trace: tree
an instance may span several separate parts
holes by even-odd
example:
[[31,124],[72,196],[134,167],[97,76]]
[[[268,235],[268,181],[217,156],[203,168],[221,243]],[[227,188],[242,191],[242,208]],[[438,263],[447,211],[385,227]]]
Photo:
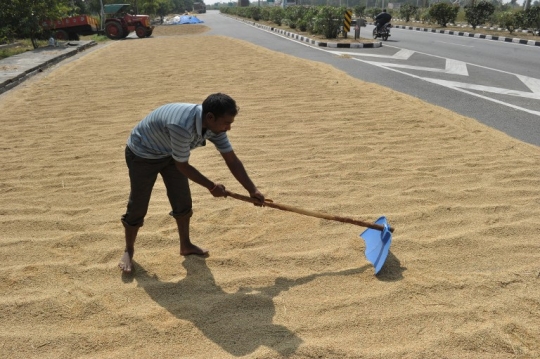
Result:
[[477,26],[485,23],[495,11],[495,6],[491,3],[484,0],[477,3],[473,0],[470,5],[465,5],[465,17],[469,24],[474,28],[475,30]]
[[430,7],[429,12],[430,17],[443,27],[446,27],[447,23],[451,23],[455,22],[459,9],[459,7],[451,5],[447,3],[438,3]]
[[412,5],[408,3],[407,3],[403,5],[402,5],[399,11],[401,16],[404,18],[405,18],[406,22],[409,22],[411,17],[416,14],[416,13],[418,9],[415,5]]
[[503,27],[508,30],[511,35],[514,32],[517,27],[517,21],[516,17],[514,13],[510,11],[502,12],[499,16],[499,25]]
[[160,0],[158,4],[158,8],[156,14],[160,17],[161,23],[162,25],[164,21],[164,17],[170,13],[172,12],[173,6],[172,0]]
[[42,35],[44,31],[41,25],[43,21],[49,19],[54,20],[68,15],[70,8],[68,5],[68,0],[12,0],[5,2],[0,12],[0,25],[2,29],[1,33],[8,38],[29,38],[32,42],[34,48],[38,47],[37,41]]
[[141,4],[141,8],[143,12],[143,13],[148,14],[154,15],[157,13],[159,6],[159,0],[146,0],[145,2]]
[[530,29],[532,29],[535,33],[540,35],[540,6],[534,6],[524,11],[524,25]]
[[354,8],[353,9],[356,16],[357,17],[363,17],[366,6],[364,5],[359,5],[361,4],[354,6]]

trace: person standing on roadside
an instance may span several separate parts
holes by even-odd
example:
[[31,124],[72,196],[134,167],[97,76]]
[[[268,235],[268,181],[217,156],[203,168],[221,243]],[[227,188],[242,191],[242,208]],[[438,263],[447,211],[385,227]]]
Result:
[[195,148],[206,145],[206,140],[212,142],[220,153],[233,176],[247,190],[251,197],[257,199],[262,205],[265,197],[257,188],[248,175],[242,163],[233,150],[227,135],[238,112],[237,104],[229,95],[216,93],[207,97],[201,105],[185,103],[170,103],[155,109],[134,127],[128,139],[125,154],[130,180],[130,193],[126,211],[121,218],[125,231],[125,251],[118,266],[125,273],[130,273],[133,268],[134,245],[139,230],[143,225],[147,212],[152,190],[159,173],[162,177],[172,209],[170,215],[176,219],[180,240],[180,255],[207,255],[209,251],[192,244],[189,234],[190,220],[193,213],[189,180],[206,188],[215,197],[225,197],[227,193],[224,185],[210,180],[189,163],[190,152]]

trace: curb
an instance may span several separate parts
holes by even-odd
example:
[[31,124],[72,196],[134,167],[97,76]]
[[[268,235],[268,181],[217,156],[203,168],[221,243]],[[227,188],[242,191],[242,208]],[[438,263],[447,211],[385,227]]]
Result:
[[[98,45],[95,41],[90,41],[80,45],[75,48],[69,49],[64,53],[58,56],[52,57],[50,59],[42,61],[42,62],[34,60],[30,58],[41,50],[39,49],[13,56],[11,56],[9,61],[0,61],[0,67],[3,65],[7,67],[12,66],[16,68],[19,67],[28,67],[22,71],[13,71],[11,78],[8,72],[8,76],[4,76],[4,80],[0,79],[0,94],[1,94],[13,88],[26,80],[32,76],[52,66],[65,59],[75,55],[80,52],[92,46]],[[35,62],[36,66],[23,66],[26,64],[30,63]],[[42,51],[47,48],[41,48]],[[10,63],[14,61],[14,65]]]
[[520,39],[521,38],[512,38],[503,36],[489,35],[474,33],[465,32],[453,30],[439,30],[431,28],[423,28],[410,26],[398,25],[393,25],[393,27],[403,29],[420,31],[452,35],[469,37],[499,41],[508,42],[527,45],[532,46],[540,46],[540,41]]
[[234,17],[229,17],[235,20],[243,22],[247,24],[267,31],[271,31],[294,39],[300,41],[305,42],[309,44],[321,47],[336,48],[375,48],[382,47],[382,42],[368,43],[348,43],[326,42],[322,42],[314,40],[305,36],[300,35],[296,33],[286,31],[282,29],[276,28],[270,26],[264,25],[251,21],[243,19],[239,19]]

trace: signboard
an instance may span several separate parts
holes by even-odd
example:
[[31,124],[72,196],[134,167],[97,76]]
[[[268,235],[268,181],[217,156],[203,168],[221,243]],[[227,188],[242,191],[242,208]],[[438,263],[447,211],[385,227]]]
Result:
[[345,34],[349,32],[352,18],[352,10],[348,10],[345,12],[344,19],[343,29],[345,33]]

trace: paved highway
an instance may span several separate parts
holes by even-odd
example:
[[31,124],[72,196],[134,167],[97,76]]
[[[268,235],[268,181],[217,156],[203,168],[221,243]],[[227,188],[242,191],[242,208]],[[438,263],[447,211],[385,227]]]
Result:
[[[262,30],[222,15],[215,11],[209,11],[204,18],[205,24],[212,29],[211,34],[218,34],[245,40],[267,48],[310,60],[328,63],[358,79],[379,84],[416,97],[433,104],[441,106],[479,121],[523,141],[540,146],[540,47],[488,40],[394,28],[390,39],[379,48],[345,49],[313,47],[267,31]],[[379,106],[386,106],[384,98],[373,98],[373,112]],[[372,30],[372,26],[361,28],[361,36],[368,37]],[[276,72],[282,66],[287,64],[277,64]],[[354,93],[350,93],[350,100],[354,100]]]

